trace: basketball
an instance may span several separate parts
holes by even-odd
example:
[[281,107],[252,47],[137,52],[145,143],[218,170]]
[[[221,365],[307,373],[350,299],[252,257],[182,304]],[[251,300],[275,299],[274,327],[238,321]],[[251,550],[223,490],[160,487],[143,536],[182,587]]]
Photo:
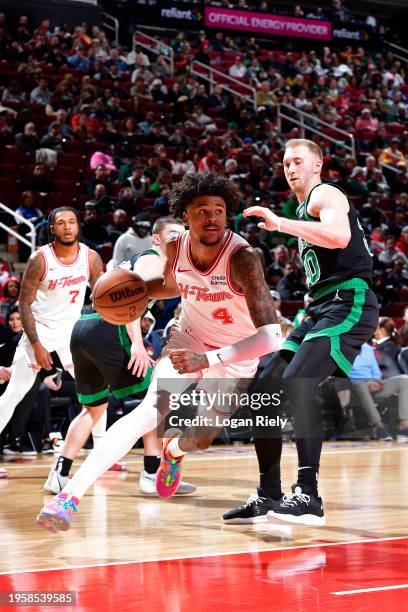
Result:
[[126,324],[131,322],[141,316],[147,307],[148,301],[146,282],[138,275],[127,270],[121,269],[116,269],[112,271],[104,273],[97,281],[93,290],[93,304],[95,309],[101,316],[105,320],[110,323],[117,324]]

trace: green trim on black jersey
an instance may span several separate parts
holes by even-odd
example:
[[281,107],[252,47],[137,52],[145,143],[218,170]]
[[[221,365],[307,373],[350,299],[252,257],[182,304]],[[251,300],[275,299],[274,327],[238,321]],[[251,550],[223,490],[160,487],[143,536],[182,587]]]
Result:
[[319,337],[330,337],[330,354],[333,359],[340,369],[344,371],[347,376],[350,372],[353,364],[349,361],[341,351],[340,344],[340,336],[348,332],[361,320],[362,312],[366,297],[366,290],[369,285],[360,279],[352,279],[355,280],[360,280],[367,286],[363,288],[353,288],[354,294],[352,307],[350,312],[346,318],[340,323],[331,327],[324,329],[315,331],[311,331],[304,337],[303,341],[309,341]]
[[86,405],[91,404],[99,400],[103,399],[107,400],[109,395],[109,389],[107,388],[103,390],[94,394],[85,394],[77,393],[80,403]]
[[102,317],[96,312],[91,312],[87,313],[84,313],[81,315],[79,320],[97,319],[101,319]]
[[295,342],[291,340],[285,340],[282,345],[280,349],[281,350],[287,350],[292,352],[296,352],[299,349],[300,345]]
[[339,290],[346,290],[357,289],[366,290],[370,288],[368,282],[361,278],[352,278],[342,282],[336,283],[332,283],[317,289],[313,293],[313,299],[318,299],[323,296],[332,292]]
[[127,396],[139,393],[143,391],[147,390],[150,384],[151,376],[154,368],[149,368],[146,375],[140,383],[136,383],[127,387],[122,388],[113,390],[113,394],[116,399],[120,399]]

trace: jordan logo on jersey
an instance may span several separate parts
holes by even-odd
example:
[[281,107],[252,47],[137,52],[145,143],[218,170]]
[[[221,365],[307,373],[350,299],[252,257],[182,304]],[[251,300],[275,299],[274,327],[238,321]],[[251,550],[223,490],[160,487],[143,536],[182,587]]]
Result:
[[193,296],[195,299],[195,301],[218,302],[233,299],[234,296],[230,293],[225,291],[215,292],[210,292],[208,288],[204,287],[199,287],[195,285],[191,285],[182,283],[178,283],[180,291],[182,298],[187,299],[188,296]]
[[73,285],[79,284],[87,281],[87,278],[83,275],[77,277],[73,277],[73,275],[69,275],[71,276],[66,276],[59,279],[54,280],[49,278],[48,290],[53,290],[57,288],[57,287],[62,288]]

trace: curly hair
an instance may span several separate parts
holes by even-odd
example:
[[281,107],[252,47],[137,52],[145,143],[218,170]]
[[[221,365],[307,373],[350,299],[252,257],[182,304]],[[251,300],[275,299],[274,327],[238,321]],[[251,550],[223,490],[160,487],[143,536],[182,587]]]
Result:
[[186,173],[183,178],[172,187],[169,198],[169,204],[172,214],[176,217],[181,217],[187,206],[198,196],[218,196],[224,200],[226,207],[227,213],[231,212],[238,206],[239,200],[238,188],[226,178],[214,173]]

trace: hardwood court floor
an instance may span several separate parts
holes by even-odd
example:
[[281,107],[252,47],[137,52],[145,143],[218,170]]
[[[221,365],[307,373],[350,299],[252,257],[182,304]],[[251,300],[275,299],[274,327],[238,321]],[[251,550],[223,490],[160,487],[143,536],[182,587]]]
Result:
[[[81,610],[103,609],[136,610],[136,601],[149,605],[150,610],[163,610],[163,602],[172,594],[172,611],[208,610],[222,605],[224,609],[272,610],[362,610],[382,602],[383,610],[408,608],[408,500],[408,443],[327,443],[324,449],[321,473],[321,490],[325,503],[326,527],[315,528],[268,522],[255,525],[224,525],[220,519],[222,513],[246,499],[257,483],[257,463],[253,447],[214,447],[204,453],[192,454],[185,462],[184,477],[198,486],[196,494],[166,501],[140,496],[137,483],[141,462],[141,451],[128,455],[128,473],[106,473],[83,499],[70,531],[52,535],[36,526],[34,518],[47,498],[41,489],[53,459],[49,457],[36,460],[0,464],[9,468],[10,478],[0,482],[0,590],[51,590],[55,588],[77,590]],[[296,454],[293,445],[285,445],[283,460],[284,485],[287,492],[296,472]],[[271,602],[272,592],[281,597]]]

